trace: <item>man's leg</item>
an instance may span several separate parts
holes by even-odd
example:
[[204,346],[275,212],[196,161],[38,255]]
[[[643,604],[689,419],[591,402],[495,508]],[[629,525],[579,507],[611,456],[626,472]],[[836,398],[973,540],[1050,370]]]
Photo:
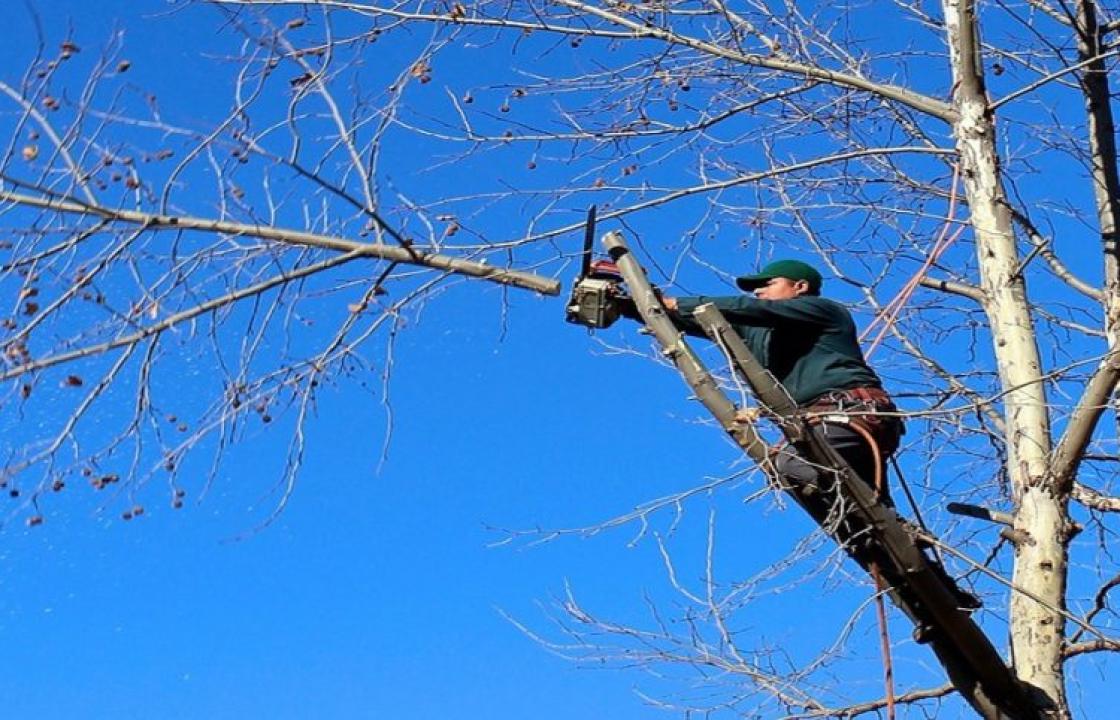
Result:
[[[845,425],[825,423],[822,428],[829,445],[837,451],[867,485],[878,494],[881,503],[893,508],[887,484],[885,458],[881,458],[877,474],[875,454],[862,434]],[[836,476],[831,470],[821,467],[798,454],[793,448],[787,445],[775,457],[775,467],[784,480],[807,494],[816,496],[820,502],[829,503],[842,517],[843,513],[837,504],[840,496],[836,491]],[[933,569],[955,596],[959,607],[971,611],[983,606],[976,596],[960,587],[936,558],[925,556]],[[914,637],[921,642],[926,641],[928,628],[919,622]],[[842,542],[846,542],[844,525],[837,516],[834,521],[838,523],[835,528]],[[904,603],[895,602],[910,614]]]
[[[860,479],[879,495],[882,502],[893,507],[887,486],[885,471],[885,458],[880,458],[877,464],[874,452],[863,435],[843,424],[824,423],[820,426],[828,443],[852,468]],[[804,458],[791,447],[787,445],[780,450],[775,458],[775,466],[779,473],[786,481],[811,493],[834,493],[836,480],[834,473]]]

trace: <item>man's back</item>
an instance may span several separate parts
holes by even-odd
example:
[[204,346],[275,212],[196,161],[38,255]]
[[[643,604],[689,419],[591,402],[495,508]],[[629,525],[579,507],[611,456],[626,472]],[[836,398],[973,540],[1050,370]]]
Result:
[[690,334],[704,336],[692,318],[692,312],[700,305],[711,302],[722,312],[753,353],[790,392],[796,403],[805,405],[832,391],[863,387],[881,387],[880,379],[864,360],[850,313],[841,305],[822,296],[804,296],[780,300],[763,300],[746,296],[720,297],[698,296],[677,298],[676,304],[680,327]]

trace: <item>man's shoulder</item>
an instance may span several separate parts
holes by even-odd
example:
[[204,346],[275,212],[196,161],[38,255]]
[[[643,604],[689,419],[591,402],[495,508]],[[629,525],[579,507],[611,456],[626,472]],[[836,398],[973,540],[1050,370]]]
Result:
[[810,312],[818,317],[832,321],[840,325],[854,324],[854,320],[848,308],[840,302],[821,296],[803,295],[799,297],[777,302],[785,302],[794,304],[804,311]]
[[818,308],[824,311],[837,313],[845,315],[851,315],[845,305],[829,298],[817,295],[802,295],[797,297],[786,300],[776,301],[780,302],[798,303],[806,307],[811,307]]

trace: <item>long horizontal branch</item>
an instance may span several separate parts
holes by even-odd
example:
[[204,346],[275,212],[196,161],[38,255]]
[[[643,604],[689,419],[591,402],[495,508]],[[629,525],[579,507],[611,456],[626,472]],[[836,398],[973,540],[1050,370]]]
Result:
[[187,216],[165,215],[110,208],[104,206],[0,190],[0,201],[64,213],[85,215],[157,229],[195,230],[234,236],[251,237],[287,244],[327,249],[435,269],[478,278],[501,284],[532,290],[549,295],[557,295],[560,291],[560,281],[527,272],[501,268],[484,263],[428,252],[418,248],[356,242],[348,239],[291,229]]
[[220,4],[292,6],[314,5],[343,9],[366,15],[383,15],[404,20],[460,25],[493,26],[523,31],[538,30],[544,32],[616,38],[653,39],[689,48],[731,61],[822,81],[834,85],[866,91],[904,104],[923,113],[952,124],[956,118],[956,111],[947,103],[898,86],[876,82],[858,76],[770,56],[740,52],[716,44],[631,20],[606,9],[573,0],[555,0],[560,4],[579,12],[590,14],[626,29],[623,33],[587,28],[576,28],[550,23],[541,17],[530,22],[501,18],[490,18],[462,13],[444,15],[403,11],[399,9],[328,0],[214,0]]
[[694,38],[654,26],[648,26],[605,9],[575,0],[556,0],[559,4],[594,15],[614,24],[630,29],[636,38],[652,38],[683,46],[732,61],[822,81],[831,84],[869,92],[901,103],[921,112],[949,123],[955,122],[958,113],[947,103],[898,86],[875,82],[855,75],[833,71],[817,66],[794,62],[776,57],[744,53],[719,46],[711,42]]
[[370,16],[381,15],[402,21],[427,22],[461,26],[475,26],[516,30],[527,32],[539,31],[560,34],[613,39],[625,39],[633,37],[632,33],[623,31],[609,31],[552,24],[540,19],[532,21],[522,21],[499,17],[489,17],[478,15],[451,13],[444,14],[405,10],[400,7],[383,7],[339,0],[210,0],[213,4],[236,6],[287,6],[296,7],[313,6]]
[[[824,166],[872,156],[906,154],[953,156],[957,152],[952,149],[930,147],[901,146],[868,148],[843,152],[757,172],[740,175],[724,180],[711,182],[666,192],[661,195],[607,212],[602,212],[597,216],[600,222],[611,219],[615,219],[690,196],[714,193],[734,187]],[[542,240],[575,232],[583,227],[582,223],[576,223],[525,237],[514,242],[519,243]]]
[[704,119],[681,125],[664,125],[651,129],[641,129],[632,126],[619,128],[562,132],[521,133],[510,136],[480,134],[465,124],[462,135],[454,135],[447,132],[440,132],[409,123],[397,117],[392,118],[393,123],[403,128],[440,140],[463,143],[498,142],[505,144],[516,143],[569,142],[584,140],[607,141],[661,137],[670,135],[681,136],[706,130],[724,121],[776,100],[784,99],[815,88],[819,83],[811,81],[795,87],[772,93],[741,104]]

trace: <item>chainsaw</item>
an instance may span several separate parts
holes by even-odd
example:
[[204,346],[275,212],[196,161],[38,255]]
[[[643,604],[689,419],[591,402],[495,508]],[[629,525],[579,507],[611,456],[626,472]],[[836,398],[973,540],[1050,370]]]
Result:
[[621,288],[623,278],[617,266],[613,261],[605,259],[592,260],[592,247],[594,239],[596,216],[596,206],[592,205],[588,211],[585,232],[580,274],[575,280],[566,309],[566,318],[568,322],[592,328],[608,328],[620,317],[619,300],[626,297]]

